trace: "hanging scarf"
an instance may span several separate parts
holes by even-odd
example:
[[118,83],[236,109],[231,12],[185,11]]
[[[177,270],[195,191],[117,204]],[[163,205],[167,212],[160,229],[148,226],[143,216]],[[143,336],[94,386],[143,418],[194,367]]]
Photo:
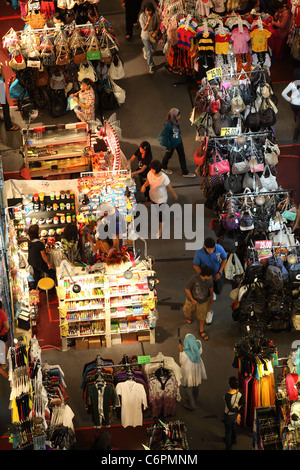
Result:
[[183,350],[187,355],[191,362],[196,363],[200,363],[201,361],[200,353],[199,351],[201,346],[201,342],[195,338],[192,334],[187,334],[184,340],[183,349]]

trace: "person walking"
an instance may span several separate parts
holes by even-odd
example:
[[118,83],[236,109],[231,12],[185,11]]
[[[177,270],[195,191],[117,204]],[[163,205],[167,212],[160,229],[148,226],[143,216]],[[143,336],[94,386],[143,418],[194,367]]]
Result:
[[239,390],[237,378],[233,376],[229,378],[229,388],[227,392],[224,396],[225,406],[224,416],[225,434],[225,442],[226,450],[231,450],[232,445],[236,443],[237,436],[237,432],[236,425],[241,423],[241,419],[245,404],[245,399],[243,395]]
[[163,131],[163,139],[159,142],[166,147],[166,152],[163,158],[162,163],[162,171],[169,175],[173,173],[172,170],[168,169],[168,164],[173,155],[175,149],[178,155],[182,174],[183,177],[194,177],[197,175],[194,173],[189,173],[187,168],[186,161],[185,152],[182,139],[180,127],[180,112],[178,108],[171,108],[168,113],[167,116]]
[[210,310],[213,302],[213,279],[214,269],[209,266],[202,266],[201,272],[190,277],[187,282],[185,288],[186,295],[187,297],[183,309],[184,315],[187,319],[187,323],[191,324],[195,313],[198,320],[199,320],[200,328],[199,332],[204,341],[208,341],[208,336],[204,330],[207,314]]
[[214,269],[213,278],[213,286],[214,294],[220,294],[222,290],[224,281],[223,273],[227,260],[227,254],[223,247],[215,242],[212,238],[208,237],[204,241],[203,247],[196,251],[193,261],[193,268],[197,273],[201,273],[202,268],[205,266],[210,266]]
[[295,142],[299,140],[300,134],[300,69],[295,71],[294,77],[294,81],[288,84],[282,92],[282,96],[285,100],[289,102],[294,115],[295,127],[293,137],[293,141]]
[[133,34],[133,27],[137,25],[138,16],[141,8],[142,2],[142,0],[121,0],[121,5],[125,10],[125,19],[126,35],[126,39],[129,40],[132,38]]
[[182,377],[181,381],[183,388],[184,395],[183,400],[183,406],[188,409],[194,410],[196,407],[197,397],[198,399],[200,385],[202,381],[207,379],[207,376],[205,366],[201,357],[202,351],[202,341],[196,340],[195,336],[191,334],[186,334],[183,345],[181,344],[178,345],[179,351],[179,360],[181,367],[181,371]]
[[150,186],[149,195],[150,201],[158,206],[159,212],[159,230],[157,234],[156,233],[156,238],[160,238],[162,233],[163,217],[163,209],[162,205],[166,204],[168,200],[168,193],[169,191],[175,202],[178,198],[178,197],[171,184],[168,176],[162,172],[161,163],[157,160],[153,160],[150,164],[150,170],[147,175],[147,179],[141,188],[141,192],[144,194],[148,186]]
[[143,54],[144,58],[147,62],[149,67],[149,73],[153,75],[155,66],[153,61],[154,43],[150,39],[150,32],[154,37],[157,36],[160,26],[160,17],[153,3],[147,2],[144,7],[144,11],[140,14],[139,18],[139,22],[141,27],[141,39],[143,43]]

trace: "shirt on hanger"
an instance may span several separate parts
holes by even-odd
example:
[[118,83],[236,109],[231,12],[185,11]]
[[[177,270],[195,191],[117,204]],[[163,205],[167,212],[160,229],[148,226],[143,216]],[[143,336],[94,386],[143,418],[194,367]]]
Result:
[[251,30],[250,36],[252,39],[252,51],[257,52],[266,52],[268,47],[268,39],[271,35],[271,32],[265,29],[261,30],[260,29],[256,29],[252,31]]
[[216,34],[215,39],[215,54],[222,54],[226,55],[228,52],[230,37],[231,36],[227,33],[223,34]]
[[143,411],[142,407],[147,408],[147,399],[144,387],[141,383],[138,383],[132,380],[127,380],[127,381],[118,383],[116,387],[116,392],[121,398],[121,421],[124,428],[128,426],[132,426],[134,427],[143,425]]
[[244,27],[242,32],[240,32],[238,28],[234,29],[231,34],[231,38],[233,43],[233,48],[236,54],[243,53],[241,54],[247,53],[249,48],[248,43],[251,38],[250,35],[249,30],[245,27]]

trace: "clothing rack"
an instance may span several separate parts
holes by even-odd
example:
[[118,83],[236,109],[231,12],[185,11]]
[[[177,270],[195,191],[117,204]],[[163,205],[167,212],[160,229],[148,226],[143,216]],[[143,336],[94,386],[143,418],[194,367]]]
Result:
[[[266,136],[272,133],[272,131],[262,131],[258,132],[251,132],[240,134],[241,135],[244,137],[251,137],[262,136]],[[236,140],[237,135],[233,135],[235,136],[209,136],[209,139],[218,140],[228,140],[232,139]]]

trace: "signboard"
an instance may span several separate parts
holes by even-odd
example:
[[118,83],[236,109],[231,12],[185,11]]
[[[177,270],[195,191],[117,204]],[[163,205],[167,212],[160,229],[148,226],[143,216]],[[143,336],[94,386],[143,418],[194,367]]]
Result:
[[258,256],[259,261],[270,258],[272,255],[272,240],[262,240],[260,241],[255,241],[255,249],[257,250]]
[[151,356],[147,355],[149,356],[138,356],[138,364],[146,364],[151,363]]
[[213,80],[213,79],[222,77],[222,68],[220,67],[216,67],[218,68],[210,69],[210,70],[206,72],[207,78],[209,80]]
[[236,127],[223,127],[225,128],[221,128],[221,136],[234,136],[240,134],[240,128]]

